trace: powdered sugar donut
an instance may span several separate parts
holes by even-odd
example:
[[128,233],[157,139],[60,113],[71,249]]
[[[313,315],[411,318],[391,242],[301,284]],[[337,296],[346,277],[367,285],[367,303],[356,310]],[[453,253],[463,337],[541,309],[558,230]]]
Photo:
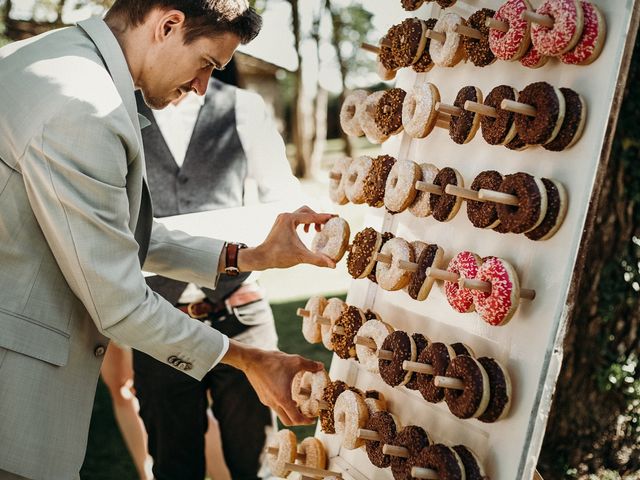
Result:
[[352,159],[348,157],[340,157],[334,164],[330,172],[329,194],[332,201],[340,205],[348,203],[345,191],[345,188],[347,177],[348,168]]
[[430,134],[435,126],[438,115],[435,109],[435,104],[440,101],[440,95],[436,86],[428,82],[416,84],[412,90],[407,93],[404,100],[402,110],[402,123],[407,134],[414,138],[423,138]]
[[357,336],[361,337],[370,338],[377,345],[375,350],[367,346],[356,344],[356,352],[358,360],[367,370],[373,373],[379,373],[377,352],[381,347],[385,338],[394,330],[390,325],[378,320],[369,320],[363,324],[357,332]]
[[291,430],[283,429],[272,436],[268,443],[269,448],[277,449],[277,453],[267,453],[267,462],[272,474],[280,477],[284,477],[290,472],[285,466],[286,463],[295,463],[297,449],[296,446],[297,440],[295,435]]
[[368,92],[364,90],[355,90],[346,97],[340,111],[340,123],[343,130],[347,135],[359,137],[363,135],[364,133],[359,123],[356,113],[357,106],[363,102],[368,95]]
[[[479,269],[482,263],[481,259],[477,254],[467,251],[462,251],[455,256],[450,262],[447,268],[447,271],[457,274],[462,278],[475,279]],[[444,287],[445,293],[448,303],[457,311],[461,313],[466,313],[474,311],[474,299],[472,290],[464,289],[460,288],[458,282],[454,282],[444,281]]]
[[342,447],[349,450],[358,448],[364,444],[364,440],[358,437],[358,430],[364,427],[369,417],[367,407],[362,396],[355,392],[348,390],[340,394],[336,401],[334,409],[334,420],[336,433],[342,435]]
[[321,325],[322,344],[329,350],[333,351],[333,346],[331,342],[332,330],[335,323],[340,317],[344,311],[348,308],[347,304],[338,298],[332,298],[328,300],[327,305],[324,310],[322,316],[330,320],[331,324],[329,325]]
[[559,56],[573,49],[577,44],[580,39],[583,27],[584,14],[581,6],[579,0],[546,0],[536,11],[536,13],[553,18],[553,27],[549,28],[537,23],[532,25],[531,30],[531,35],[532,41],[537,50],[543,55],[552,56]]
[[304,316],[302,322],[302,333],[305,339],[310,343],[318,343],[322,341],[321,326],[317,321],[317,317],[322,315],[323,312],[327,305],[327,301],[324,297],[318,296],[312,296],[307,302],[304,309],[309,312],[309,316]]
[[386,91],[379,91],[371,94],[361,103],[356,108],[356,113],[357,119],[368,141],[375,144],[379,144],[383,142],[388,138],[377,125],[375,120],[378,101],[381,99],[385,92]]
[[461,35],[455,32],[456,26],[465,24],[464,19],[457,14],[449,12],[440,17],[433,29],[436,32],[442,33],[446,35],[445,43],[442,43],[434,39],[430,42],[429,51],[433,61],[436,65],[446,67],[452,67],[461,61],[464,57],[464,50],[462,47],[462,40]]
[[[432,212],[430,205],[430,198],[431,194],[428,192],[418,191],[413,203],[409,206],[409,210],[415,217],[428,217]],[[421,180],[427,183],[432,183],[440,170],[435,165],[428,163],[423,163],[419,165],[422,173]]]
[[484,321],[494,326],[504,325],[511,319],[519,304],[520,296],[520,289],[518,277],[514,268],[506,261],[496,257],[487,257],[477,271],[476,279],[491,283],[491,291],[487,293],[479,290],[471,290],[476,311]]
[[364,401],[367,406],[369,414],[369,417],[378,412],[387,411],[387,403],[385,398],[383,394],[376,390],[366,390]]
[[507,61],[514,61],[520,59],[528,50],[530,43],[530,25],[522,16],[525,11],[533,9],[527,0],[507,0],[498,10],[493,19],[509,24],[507,33],[497,29],[490,29],[489,38],[489,43],[491,50],[497,58]]
[[327,464],[327,458],[324,446],[319,439],[312,437],[306,437],[298,446],[298,454],[303,455],[304,457],[303,465],[313,468],[321,469],[325,469]]
[[390,264],[379,261],[376,266],[376,276],[379,286],[386,290],[392,291],[401,289],[408,284],[411,272],[400,268],[399,263],[401,261],[413,262],[414,260],[412,248],[406,240],[399,238],[393,238],[386,243],[379,252],[392,258]]
[[606,23],[604,18],[596,6],[587,1],[582,1],[581,4],[584,15],[584,25],[582,35],[578,43],[574,49],[560,56],[560,59],[563,63],[575,65],[587,65],[592,63],[597,59],[601,52],[605,42],[606,32]]
[[384,201],[385,207],[391,212],[402,212],[412,203],[416,195],[415,182],[421,178],[421,169],[415,162],[408,160],[398,160],[392,168],[386,181]]
[[294,377],[291,388],[292,398],[296,403],[303,415],[313,418],[318,416],[320,411],[319,402],[322,398],[325,388],[331,381],[325,370],[317,372],[303,371],[298,372]]
[[333,217],[322,226],[322,230],[316,234],[313,240],[311,250],[314,252],[324,254],[336,262],[340,261],[346,251],[349,242],[350,230],[348,223],[342,217]]
[[361,204],[365,202],[365,180],[370,173],[373,167],[373,161],[371,157],[363,155],[358,157],[352,161],[348,169],[345,187],[345,192],[348,199],[351,203],[357,204]]

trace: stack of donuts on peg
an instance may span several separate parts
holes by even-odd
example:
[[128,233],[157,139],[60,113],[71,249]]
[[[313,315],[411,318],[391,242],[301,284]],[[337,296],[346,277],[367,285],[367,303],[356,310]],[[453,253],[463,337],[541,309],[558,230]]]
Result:
[[[319,416],[322,432],[341,436],[341,445],[346,451],[364,447],[371,463],[378,468],[390,468],[394,479],[408,480],[412,478],[466,480],[487,480],[483,467],[475,453],[464,445],[448,446],[434,441],[425,429],[416,425],[401,426],[395,415],[390,412],[383,394],[374,390],[363,392],[339,380],[333,382],[325,372],[300,372],[294,378],[292,385],[292,396],[302,412],[310,416]],[[501,403],[510,392],[508,376],[492,384],[488,379],[488,370],[484,370],[480,363],[465,353],[456,358],[466,357],[459,366],[451,369],[460,378],[444,377],[453,385],[462,382],[468,392],[450,387],[440,387],[457,392],[456,396],[466,398],[461,404],[477,403],[476,397],[481,397],[481,402],[497,405],[495,392],[493,401],[487,392],[492,388],[502,388],[499,395]],[[486,358],[487,365],[492,365],[492,374],[502,372],[499,366],[493,369],[493,359]],[[287,446],[287,452],[295,452],[293,446]],[[508,410],[506,404],[499,408],[503,411]],[[295,436],[287,442],[291,445],[295,440]],[[495,407],[484,407],[483,412]],[[467,365],[474,365],[470,371]],[[476,375],[484,376],[480,380]],[[473,385],[474,393],[470,393]]]
[[[363,44],[363,48],[377,54],[377,72],[383,80],[392,80],[400,68],[409,67],[419,73],[428,72],[433,66],[452,67],[463,61],[469,61],[479,67],[486,67],[498,60],[520,63],[524,67],[536,69],[545,65],[553,57],[568,65],[589,65],[597,59],[603,48],[606,36],[606,22],[598,8],[589,1],[582,0],[545,0],[536,11],[527,0],[507,0],[496,11],[488,8],[480,8],[466,19],[455,13],[445,12],[437,19],[408,18],[401,23],[392,26],[380,41],[378,46]],[[425,2],[418,0],[401,0],[406,10],[415,10]],[[436,0],[443,8],[453,5],[456,1]]]

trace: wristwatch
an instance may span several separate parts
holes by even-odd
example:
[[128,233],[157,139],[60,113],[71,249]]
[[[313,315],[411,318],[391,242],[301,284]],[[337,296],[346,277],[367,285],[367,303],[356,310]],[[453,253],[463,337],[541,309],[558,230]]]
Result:
[[236,276],[240,273],[237,262],[238,260],[238,252],[240,249],[249,248],[246,244],[242,243],[238,243],[228,242],[226,245],[226,250],[225,267],[224,271],[226,275],[232,276]]

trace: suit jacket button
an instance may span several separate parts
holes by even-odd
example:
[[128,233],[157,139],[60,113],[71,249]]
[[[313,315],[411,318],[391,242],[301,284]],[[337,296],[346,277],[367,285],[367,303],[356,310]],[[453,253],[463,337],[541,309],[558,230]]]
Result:
[[106,350],[105,346],[101,345],[98,345],[94,350],[94,355],[97,357],[103,356],[104,355]]
[[177,367],[177,368],[181,370],[185,370],[187,365],[185,362],[180,362],[176,365]]

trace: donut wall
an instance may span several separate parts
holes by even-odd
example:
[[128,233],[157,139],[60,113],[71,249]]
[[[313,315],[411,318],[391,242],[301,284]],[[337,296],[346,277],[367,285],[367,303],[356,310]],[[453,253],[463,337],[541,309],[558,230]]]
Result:
[[[355,359],[344,360],[334,355],[329,374],[332,380],[341,380],[363,391],[374,389],[385,395],[388,409],[400,425],[419,425],[427,431],[433,442],[451,446],[462,444],[473,450],[484,467],[486,476],[495,480],[532,479],[562,358],[562,340],[574,305],[578,276],[585,266],[580,255],[592,226],[590,205],[599,191],[602,161],[607,159],[636,27],[638,4],[633,0],[592,0],[606,20],[607,36],[601,55],[589,66],[568,65],[554,59],[538,69],[525,68],[520,62],[499,61],[482,68],[465,61],[449,68],[438,66],[423,74],[406,67],[398,70],[394,86],[409,91],[428,82],[438,87],[441,103],[451,105],[463,87],[477,87],[485,98],[497,85],[509,85],[518,93],[534,82],[546,82],[556,88],[568,88],[580,94],[586,105],[586,122],[583,135],[573,147],[554,152],[538,146],[519,151],[487,143],[479,132],[466,145],[453,142],[441,119],[427,138],[411,138],[405,131],[392,136],[381,145],[381,152],[397,159],[454,168],[461,176],[463,185],[467,188],[481,171],[495,170],[504,176],[521,172],[552,180],[565,187],[568,206],[563,223],[552,238],[535,241],[522,234],[501,234],[489,228],[475,228],[467,218],[465,201],[451,221],[438,221],[431,216],[419,218],[407,210],[395,214],[363,204],[359,208],[367,209],[365,224],[380,232],[389,232],[409,242],[418,240],[441,247],[444,254],[442,270],[458,252],[469,251],[483,258],[495,256],[507,261],[516,270],[521,290],[519,306],[508,323],[494,327],[477,312],[459,313],[449,303],[439,280],[424,301],[413,300],[404,290],[388,291],[367,279],[352,280],[346,303],[374,311],[397,330],[422,333],[433,342],[463,343],[475,351],[475,358],[492,357],[508,370],[512,382],[511,407],[506,418],[490,423],[455,417],[446,402],[428,403],[418,391],[387,385],[378,374],[371,373]],[[393,479],[390,468],[377,468],[371,463],[364,448],[344,449],[340,435],[325,435],[319,426],[316,433],[328,449],[329,469],[341,472],[344,478],[365,479]],[[443,9],[435,2],[426,3],[406,17],[435,18],[451,11],[467,19],[480,8],[498,9],[504,2],[497,0],[471,0]],[[534,10],[543,2],[536,0],[531,2]],[[543,101],[537,102],[539,114],[544,108]]]

